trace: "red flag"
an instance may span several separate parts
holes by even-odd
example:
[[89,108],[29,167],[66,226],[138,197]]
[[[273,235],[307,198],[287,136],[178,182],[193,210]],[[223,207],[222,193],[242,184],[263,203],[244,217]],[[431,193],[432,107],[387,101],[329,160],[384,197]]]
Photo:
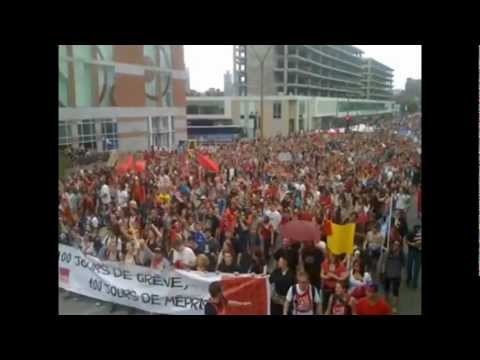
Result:
[[134,162],[133,155],[129,155],[126,160],[124,164],[126,164],[126,167],[128,171],[132,170],[134,165]]
[[217,173],[219,172],[219,165],[214,161],[207,156],[206,155],[198,154],[197,155],[197,160],[201,166],[207,170],[212,172]]
[[329,220],[325,220],[324,227],[324,233],[328,236],[332,235],[332,228],[331,221]]
[[139,173],[141,173],[145,171],[146,165],[146,161],[144,160],[137,160],[135,164],[135,170]]

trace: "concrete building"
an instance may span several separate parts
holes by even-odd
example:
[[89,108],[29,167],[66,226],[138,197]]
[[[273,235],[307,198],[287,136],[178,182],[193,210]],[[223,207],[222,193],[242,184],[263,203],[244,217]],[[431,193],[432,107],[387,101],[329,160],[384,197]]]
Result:
[[227,96],[233,96],[234,94],[233,88],[232,75],[228,70],[224,75],[224,95]]
[[264,95],[295,95],[321,97],[361,98],[365,95],[362,90],[363,64],[362,56],[363,51],[351,45],[234,45],[234,84],[236,95],[260,95],[260,66],[259,59],[265,57],[264,66]]
[[190,75],[189,70],[190,69],[186,68],[186,92],[189,93],[191,91],[190,86]]
[[[302,131],[309,131],[317,129],[327,129],[333,126],[345,126],[344,116],[351,115],[355,121],[367,121],[392,116],[396,109],[393,101],[379,101],[363,99],[294,96],[283,96],[264,96],[264,110],[265,120],[263,124],[264,136],[269,137],[279,134],[286,135]],[[260,100],[258,96],[236,96],[232,97],[187,97],[187,130],[188,138],[203,141],[226,142],[241,138],[254,138],[257,119],[260,113]]]
[[164,147],[173,147],[187,137],[186,126],[186,90],[183,45],[59,45],[59,147],[71,146],[101,151],[116,149],[123,151],[134,151],[147,149],[152,145]]
[[363,66],[363,72],[362,87],[364,92],[364,96],[366,99],[383,100],[390,100],[393,96],[393,69],[371,58],[365,58]]

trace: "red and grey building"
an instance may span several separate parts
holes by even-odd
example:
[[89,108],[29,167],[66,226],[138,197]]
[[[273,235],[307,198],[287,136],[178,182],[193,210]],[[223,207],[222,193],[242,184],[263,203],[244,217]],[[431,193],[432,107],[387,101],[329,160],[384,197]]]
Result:
[[115,149],[122,151],[134,151],[148,149],[151,145],[167,148],[174,148],[179,142],[187,139],[186,112],[186,80],[183,45],[59,45],[59,147],[73,146],[99,151]]

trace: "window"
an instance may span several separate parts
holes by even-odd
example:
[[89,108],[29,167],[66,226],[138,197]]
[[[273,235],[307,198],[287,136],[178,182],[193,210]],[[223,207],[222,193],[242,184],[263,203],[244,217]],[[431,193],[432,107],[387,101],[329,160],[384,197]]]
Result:
[[87,120],[82,120],[80,124],[78,124],[78,132],[79,144],[82,145],[86,149],[96,149],[96,135],[95,122],[92,118]]
[[302,115],[300,115],[299,120],[299,131],[305,130],[304,129],[304,120]]
[[275,102],[273,105],[273,117],[276,119],[280,119],[282,117],[281,108],[281,102]]
[[306,106],[305,101],[301,100],[299,106],[299,112],[300,116],[301,116],[305,114],[305,110]]
[[112,101],[112,91],[115,79],[115,70],[113,66],[98,66],[98,94],[99,98],[98,102],[100,107],[108,107],[113,106]]
[[87,63],[79,62],[74,62],[75,86],[76,106],[81,107],[89,107],[93,105],[92,80],[92,65]]
[[169,146],[169,134],[167,133],[163,134],[154,134],[153,137],[153,144],[154,146],[168,148]]
[[92,46],[90,45],[73,45],[73,54],[74,58],[79,59],[92,60]]
[[67,145],[71,145],[72,143],[72,132],[71,125],[67,123],[64,121],[59,121],[59,145],[62,146]]
[[224,113],[224,103],[223,101],[219,101],[217,102],[209,102],[203,103],[191,104],[187,106],[187,114],[197,115],[200,114],[212,114],[223,115]]
[[62,107],[68,107],[69,90],[69,86],[68,65],[67,61],[61,60],[59,62],[59,106]]
[[118,149],[118,132],[117,125],[116,121],[108,119],[110,120],[103,120],[101,123],[102,138],[103,150],[107,151],[115,149]]
[[97,52],[97,60],[112,61],[113,61],[113,46],[111,45],[94,45]]
[[169,131],[168,121],[168,117],[166,116],[162,116],[160,117],[153,117],[152,120],[152,133],[155,134],[160,133],[164,133]]

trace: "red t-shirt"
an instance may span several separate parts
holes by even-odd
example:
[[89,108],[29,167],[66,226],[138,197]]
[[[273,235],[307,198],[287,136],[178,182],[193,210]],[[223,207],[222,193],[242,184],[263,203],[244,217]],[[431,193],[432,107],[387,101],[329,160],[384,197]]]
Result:
[[143,185],[139,185],[141,186],[135,186],[133,190],[133,198],[137,203],[139,205],[143,204],[145,201],[146,196],[145,189]]
[[320,202],[321,204],[326,207],[329,207],[331,204],[332,203],[330,195],[323,195],[322,197],[321,195]]
[[311,213],[304,211],[306,212],[302,212],[299,217],[299,220],[310,221],[312,221],[313,217]]
[[356,308],[357,315],[391,315],[391,310],[390,306],[389,306],[382,297],[376,304],[371,304],[367,298],[363,298],[358,301]]
[[[332,290],[336,287],[337,280],[333,279],[327,279],[329,280],[324,280],[323,283],[324,288]],[[345,266],[341,263],[340,263],[336,265],[334,273],[338,277],[347,272],[347,270]],[[328,259],[325,259],[322,264],[322,268],[325,274],[329,272],[330,263]]]
[[264,240],[269,242],[271,241],[272,231],[272,225],[270,224],[266,225],[268,226],[262,225],[261,234]]
[[334,297],[332,303],[331,314],[334,315],[351,315],[351,312],[349,304],[349,300],[351,299],[347,295],[344,302],[339,300]]

